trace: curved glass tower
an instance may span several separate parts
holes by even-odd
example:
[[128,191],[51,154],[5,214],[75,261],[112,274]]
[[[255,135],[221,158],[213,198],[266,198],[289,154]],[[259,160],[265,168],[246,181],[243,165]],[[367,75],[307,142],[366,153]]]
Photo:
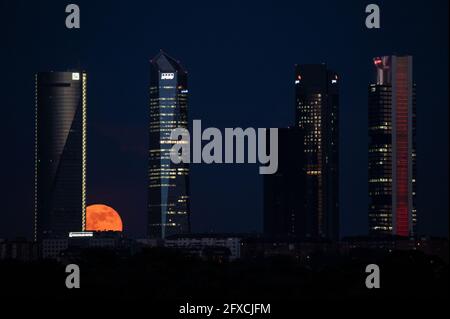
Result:
[[86,87],[87,77],[86,73],[75,71],[77,72],[43,72],[35,74],[35,211],[34,236],[37,241],[47,238],[67,237],[69,232],[84,230],[85,220],[86,174]]
[[148,235],[152,238],[164,238],[170,235],[190,232],[189,189],[189,165],[184,163],[175,164],[170,161],[170,150],[175,142],[170,140],[170,132],[177,127],[187,129],[188,125],[187,110],[187,73],[180,63],[162,51],[151,60],[150,73],[150,106],[149,146],[148,191]]

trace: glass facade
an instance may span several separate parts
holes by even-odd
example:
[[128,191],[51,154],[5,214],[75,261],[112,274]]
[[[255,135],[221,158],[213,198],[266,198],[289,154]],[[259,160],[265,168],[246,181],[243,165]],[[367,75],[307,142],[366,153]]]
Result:
[[416,157],[415,144],[415,87],[412,80],[412,56],[382,56],[374,59],[376,75],[376,83],[369,85],[369,226],[369,232],[373,235],[394,235],[405,236],[414,235],[416,223],[415,194]]
[[149,144],[148,191],[148,235],[152,238],[164,238],[171,235],[186,233],[190,232],[189,191],[189,165],[184,163],[174,164],[170,158],[170,151],[175,142],[170,139],[171,131],[176,128],[188,128],[187,97],[188,99],[187,73],[180,63],[161,51],[156,57],[151,60],[150,77],[150,103]]
[[334,240],[339,238],[339,115],[339,79],[336,73],[328,69],[325,64],[312,64],[310,65],[296,65],[295,77],[296,126],[304,130],[304,144],[306,179],[306,186],[299,188],[306,192],[306,214],[308,222],[305,237],[330,239]]
[[67,237],[70,232],[84,230],[85,223],[86,173],[86,137],[87,77],[86,73],[76,71],[74,72],[44,72],[36,74],[35,79],[35,213],[34,234],[35,240],[40,241],[45,238]]

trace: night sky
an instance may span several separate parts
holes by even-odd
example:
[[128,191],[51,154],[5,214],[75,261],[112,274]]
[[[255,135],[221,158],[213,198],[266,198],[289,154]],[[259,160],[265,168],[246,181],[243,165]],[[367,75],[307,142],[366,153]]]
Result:
[[[80,67],[88,71],[88,204],[103,203],[111,206],[121,213],[127,235],[137,237],[145,236],[147,215],[147,145],[149,61],[161,49],[181,61],[189,72],[189,119],[202,119],[202,127],[285,127],[294,123],[294,64],[323,62],[340,74],[341,88],[341,159],[341,231],[343,235],[367,234],[367,135],[367,87],[372,78],[372,56],[410,53],[414,58],[414,77],[417,84],[418,228],[420,233],[448,236],[448,20],[448,1],[244,1],[131,1],[46,1],[0,0],[0,54],[1,178],[0,237],[31,236],[33,215],[34,156],[34,73],[38,71],[63,70]],[[257,164],[221,165],[193,164],[191,168],[192,232],[258,232],[262,230],[262,180]],[[381,30],[366,29],[365,5],[376,2],[381,8]],[[65,28],[65,6],[70,3],[79,4],[81,11],[81,30]]]

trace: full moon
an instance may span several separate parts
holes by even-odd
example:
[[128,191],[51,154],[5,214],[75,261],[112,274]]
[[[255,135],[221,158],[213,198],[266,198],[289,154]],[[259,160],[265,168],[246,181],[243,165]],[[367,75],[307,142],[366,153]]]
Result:
[[122,221],[117,211],[110,207],[102,204],[94,204],[86,207],[86,231],[122,231],[123,227]]

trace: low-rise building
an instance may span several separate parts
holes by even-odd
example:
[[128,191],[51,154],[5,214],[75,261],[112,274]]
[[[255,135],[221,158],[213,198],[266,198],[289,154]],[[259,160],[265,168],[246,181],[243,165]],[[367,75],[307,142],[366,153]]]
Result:
[[0,260],[17,260],[26,262],[31,261],[38,259],[40,255],[39,252],[39,247],[37,243],[29,241],[25,239],[17,239],[12,241],[4,240],[0,240]]
[[121,232],[71,232],[67,238],[47,238],[42,241],[42,257],[45,259],[58,259],[61,255],[61,253],[67,250],[76,248],[79,250],[90,248],[122,249],[125,245],[127,248],[132,246],[128,240],[123,239]]
[[[181,234],[179,235],[172,235],[165,239],[164,244],[165,247],[170,248],[186,249],[190,251],[194,251],[202,257],[205,257],[213,251],[211,247],[224,247],[230,250],[229,259],[234,260],[241,257],[241,237],[233,234]],[[223,255],[222,250],[220,255]]]

